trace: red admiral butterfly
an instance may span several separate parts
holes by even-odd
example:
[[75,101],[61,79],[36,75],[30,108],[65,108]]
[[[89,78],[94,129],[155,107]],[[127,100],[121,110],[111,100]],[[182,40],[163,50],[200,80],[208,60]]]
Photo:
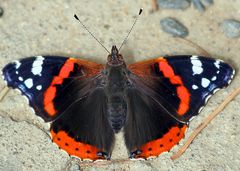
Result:
[[158,156],[163,152],[168,151],[182,139],[188,126],[190,120],[199,113],[209,98],[219,89],[227,86],[231,81],[234,75],[234,69],[229,65],[221,60],[214,59],[200,56],[181,56],[161,57],[128,65],[124,61],[116,46],[112,46],[112,50],[108,56],[106,65],[99,64],[84,60],[67,57],[51,56],[39,56],[22,59],[6,65],[3,69],[3,77],[9,87],[19,89],[29,100],[29,104],[35,110],[36,114],[42,118],[47,122],[51,122],[51,126],[50,131],[53,142],[70,155],[76,156],[82,159],[89,159],[93,160],[102,159],[110,159],[111,154],[114,141],[114,135],[123,129],[125,141],[129,154],[129,158],[148,158],[152,156]]

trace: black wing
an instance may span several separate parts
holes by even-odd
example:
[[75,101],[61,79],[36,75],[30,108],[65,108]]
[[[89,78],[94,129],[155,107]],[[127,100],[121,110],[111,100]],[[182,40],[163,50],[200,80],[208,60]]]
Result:
[[211,95],[217,90],[226,86],[231,82],[234,74],[232,67],[220,60],[216,60],[209,58],[193,56],[176,56],[174,57],[164,58],[162,57],[157,59],[130,65],[129,69],[133,73],[129,75],[129,80],[131,80],[133,87],[127,90],[128,108],[127,122],[124,129],[126,144],[131,155],[131,157],[141,157],[145,158],[158,155],[165,151],[168,151],[184,137],[184,133],[187,127],[188,122],[193,116],[197,115]]
[[[63,114],[54,121],[51,126],[51,133],[53,140],[60,148],[65,150],[71,155],[77,156],[83,159],[89,159],[93,160],[100,159],[109,159],[111,152],[112,148],[112,144],[114,140],[114,134],[109,124],[107,117],[107,106],[106,97],[103,88],[92,87],[94,79],[93,81],[87,81],[87,84],[83,84],[83,88],[81,85],[82,82],[76,81],[68,86],[61,94],[58,99],[63,99],[67,100],[66,95],[70,97],[68,102],[65,103],[70,105],[63,113]],[[55,101],[60,104],[60,101]],[[84,89],[84,95],[82,95],[83,91]]]
[[35,113],[46,121],[52,121],[51,130],[52,139],[58,146],[66,151],[71,155],[77,156],[83,159],[87,158],[92,160],[109,158],[111,147],[113,140],[113,133],[110,128],[106,118],[107,114],[106,109],[106,100],[103,90],[97,87],[97,83],[101,75],[100,73],[103,68],[103,65],[83,60],[65,57],[47,56],[38,56],[36,57],[25,58],[6,65],[3,69],[3,77],[9,87],[19,89],[29,100],[29,104],[35,111]]

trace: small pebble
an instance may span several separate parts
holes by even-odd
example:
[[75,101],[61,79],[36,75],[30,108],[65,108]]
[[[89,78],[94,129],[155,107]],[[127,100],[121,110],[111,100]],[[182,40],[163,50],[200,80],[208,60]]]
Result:
[[2,7],[0,7],[0,17],[2,17],[4,13],[4,11]]
[[158,3],[159,7],[170,9],[185,9],[189,7],[190,5],[190,1],[188,0],[158,0]]
[[182,37],[182,38],[187,36],[188,34],[188,30],[185,26],[175,19],[168,17],[163,19],[160,22],[162,30],[176,37]]
[[224,20],[221,24],[221,27],[225,35],[230,38],[236,38],[240,36],[240,21],[239,21],[232,19],[226,19],[228,20]]
[[192,0],[193,5],[195,8],[196,9],[201,12],[204,12],[206,8],[207,7],[213,4],[214,3],[213,0]]
[[70,167],[66,170],[71,171],[80,171],[81,169],[79,165],[77,164],[72,164],[71,167]]
[[206,7],[212,5],[213,5],[214,1],[212,0],[201,0],[202,4]]
[[193,5],[198,11],[203,12],[205,11],[205,7],[200,0],[192,0]]

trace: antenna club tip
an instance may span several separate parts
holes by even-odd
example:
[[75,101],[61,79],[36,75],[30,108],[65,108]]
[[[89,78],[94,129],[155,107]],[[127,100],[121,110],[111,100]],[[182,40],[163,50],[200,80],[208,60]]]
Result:
[[75,14],[74,13],[74,18],[77,20],[79,20],[78,16]]
[[143,10],[143,8],[140,8],[139,13],[140,16]]

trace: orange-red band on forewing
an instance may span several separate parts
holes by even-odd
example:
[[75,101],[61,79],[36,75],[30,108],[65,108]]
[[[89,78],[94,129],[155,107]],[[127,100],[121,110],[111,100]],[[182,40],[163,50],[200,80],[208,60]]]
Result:
[[57,110],[55,109],[53,101],[56,96],[56,90],[57,92],[56,85],[62,84],[64,79],[68,77],[69,77],[70,73],[74,70],[74,65],[75,59],[71,58],[69,58],[64,64],[61,69],[58,75],[54,77],[49,87],[45,92],[43,98],[44,96],[44,98],[43,102],[45,111],[51,116],[53,117],[57,112]]
[[181,85],[182,86],[178,86],[177,88],[177,92],[178,96],[181,100],[181,102],[178,109],[178,112],[180,115],[183,114],[189,109],[190,97],[188,90],[185,88],[187,87],[185,87]]
[[159,61],[159,68],[163,73],[164,76],[168,78],[170,78],[174,77],[175,73],[174,75],[174,72],[172,68],[164,58],[160,58]]
[[100,151],[95,147],[88,144],[83,143],[75,141],[73,138],[69,137],[67,133],[64,131],[60,131],[56,133],[55,134],[53,130],[51,130],[51,134],[53,142],[57,144],[60,148],[64,150],[70,155],[76,156],[82,159],[90,159],[92,160],[103,159],[99,156],[97,156],[97,152]]
[[157,60],[159,65],[159,69],[163,74],[164,77],[168,78],[173,85],[176,85],[177,93],[179,100],[180,98],[180,103],[177,112],[179,115],[183,115],[188,111],[190,102],[190,94],[186,87],[184,85],[181,79],[178,75],[175,75],[173,68],[170,66],[166,59],[162,58],[160,58]]
[[187,126],[182,126],[184,127],[180,128],[176,126],[171,128],[168,133],[166,133],[163,137],[153,141],[149,142],[141,147],[141,153],[138,157],[137,155],[136,158],[147,158],[151,156],[157,156],[164,152],[168,151],[175,145],[184,137]]

